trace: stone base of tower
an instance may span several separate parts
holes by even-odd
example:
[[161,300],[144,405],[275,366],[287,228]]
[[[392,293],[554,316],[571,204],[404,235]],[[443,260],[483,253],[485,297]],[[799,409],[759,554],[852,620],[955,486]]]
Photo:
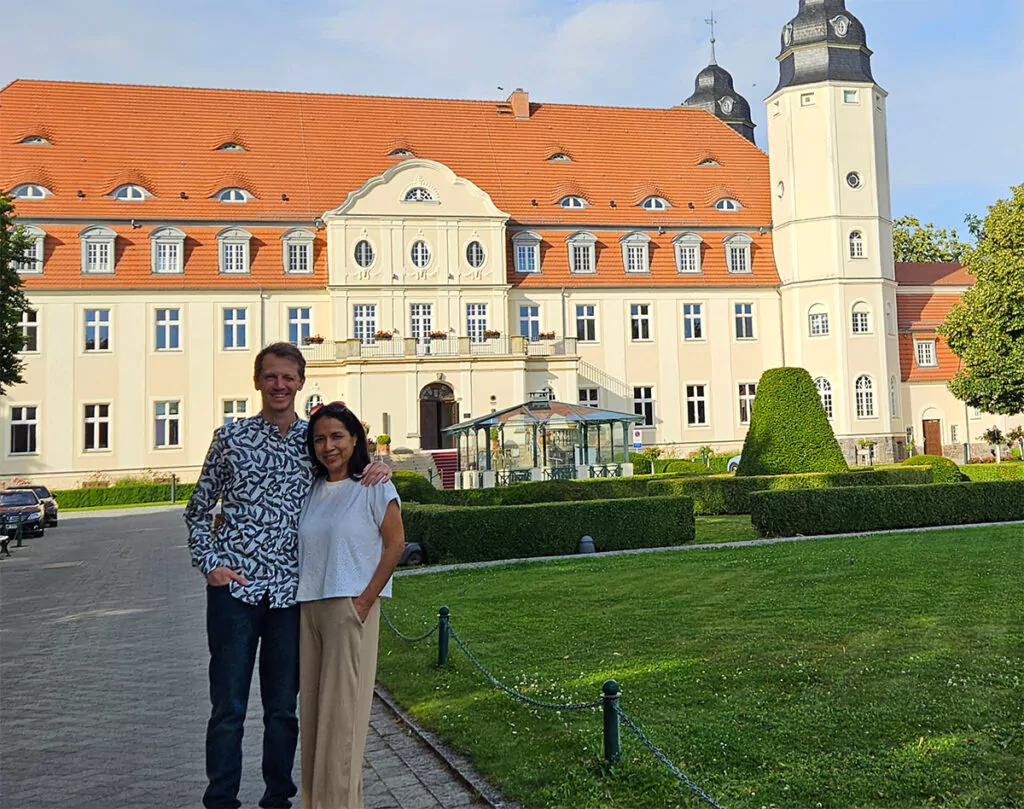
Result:
[[[851,467],[898,463],[909,457],[904,436],[884,435],[869,435],[853,437],[836,437],[848,463]],[[861,442],[874,442],[873,446],[863,446]]]

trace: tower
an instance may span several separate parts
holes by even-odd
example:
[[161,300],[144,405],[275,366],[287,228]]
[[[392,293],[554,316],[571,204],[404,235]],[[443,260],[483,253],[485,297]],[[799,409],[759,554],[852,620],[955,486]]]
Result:
[[694,93],[684,101],[682,105],[702,109],[713,114],[753,144],[755,124],[751,120],[750,106],[747,100],[736,92],[731,74],[718,65],[715,51],[714,16],[707,20],[711,28],[711,53],[709,63],[696,77]]
[[845,0],[800,0],[798,14],[782,28],[779,84],[766,101],[773,217],[773,246],[779,274],[786,364],[806,367],[818,383],[823,398],[831,394],[832,425],[849,460],[854,460],[864,441],[875,441],[874,460],[901,459],[904,447],[900,384],[885,107],[886,95],[873,79],[864,26],[847,10]]

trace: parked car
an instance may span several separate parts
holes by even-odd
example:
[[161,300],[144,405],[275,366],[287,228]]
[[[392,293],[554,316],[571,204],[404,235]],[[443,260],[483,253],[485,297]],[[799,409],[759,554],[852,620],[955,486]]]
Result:
[[43,536],[45,531],[44,520],[44,507],[35,493],[30,489],[14,490],[0,490],[0,517],[3,521],[3,532],[12,536],[17,533],[19,521],[21,522],[23,535]]
[[741,455],[737,455],[729,459],[727,463],[727,472],[736,472],[739,466],[741,459]]
[[46,486],[36,485],[19,485],[17,486],[8,487],[7,491],[18,490],[30,490],[35,493],[43,505],[45,514],[44,518],[44,522],[47,527],[58,527],[58,504],[54,496]]

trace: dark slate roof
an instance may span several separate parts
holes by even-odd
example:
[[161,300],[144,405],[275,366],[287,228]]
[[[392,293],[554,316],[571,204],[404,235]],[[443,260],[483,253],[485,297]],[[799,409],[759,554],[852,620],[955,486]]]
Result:
[[871,72],[870,60],[871,52],[867,46],[865,29],[862,23],[847,10],[845,0],[801,0],[798,15],[784,26],[781,34],[780,81],[776,91],[791,86],[826,81],[874,82]]
[[749,102],[735,91],[732,75],[714,62],[705,68],[696,76],[694,93],[683,102],[684,106],[699,108],[711,113],[746,137],[753,143],[753,125]]

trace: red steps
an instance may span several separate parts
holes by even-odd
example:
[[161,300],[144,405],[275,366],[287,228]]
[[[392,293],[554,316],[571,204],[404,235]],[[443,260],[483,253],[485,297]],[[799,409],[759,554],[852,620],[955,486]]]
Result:
[[454,449],[449,451],[435,451],[431,452],[436,467],[441,476],[442,486],[443,489],[454,489],[456,476],[458,470],[457,453]]

